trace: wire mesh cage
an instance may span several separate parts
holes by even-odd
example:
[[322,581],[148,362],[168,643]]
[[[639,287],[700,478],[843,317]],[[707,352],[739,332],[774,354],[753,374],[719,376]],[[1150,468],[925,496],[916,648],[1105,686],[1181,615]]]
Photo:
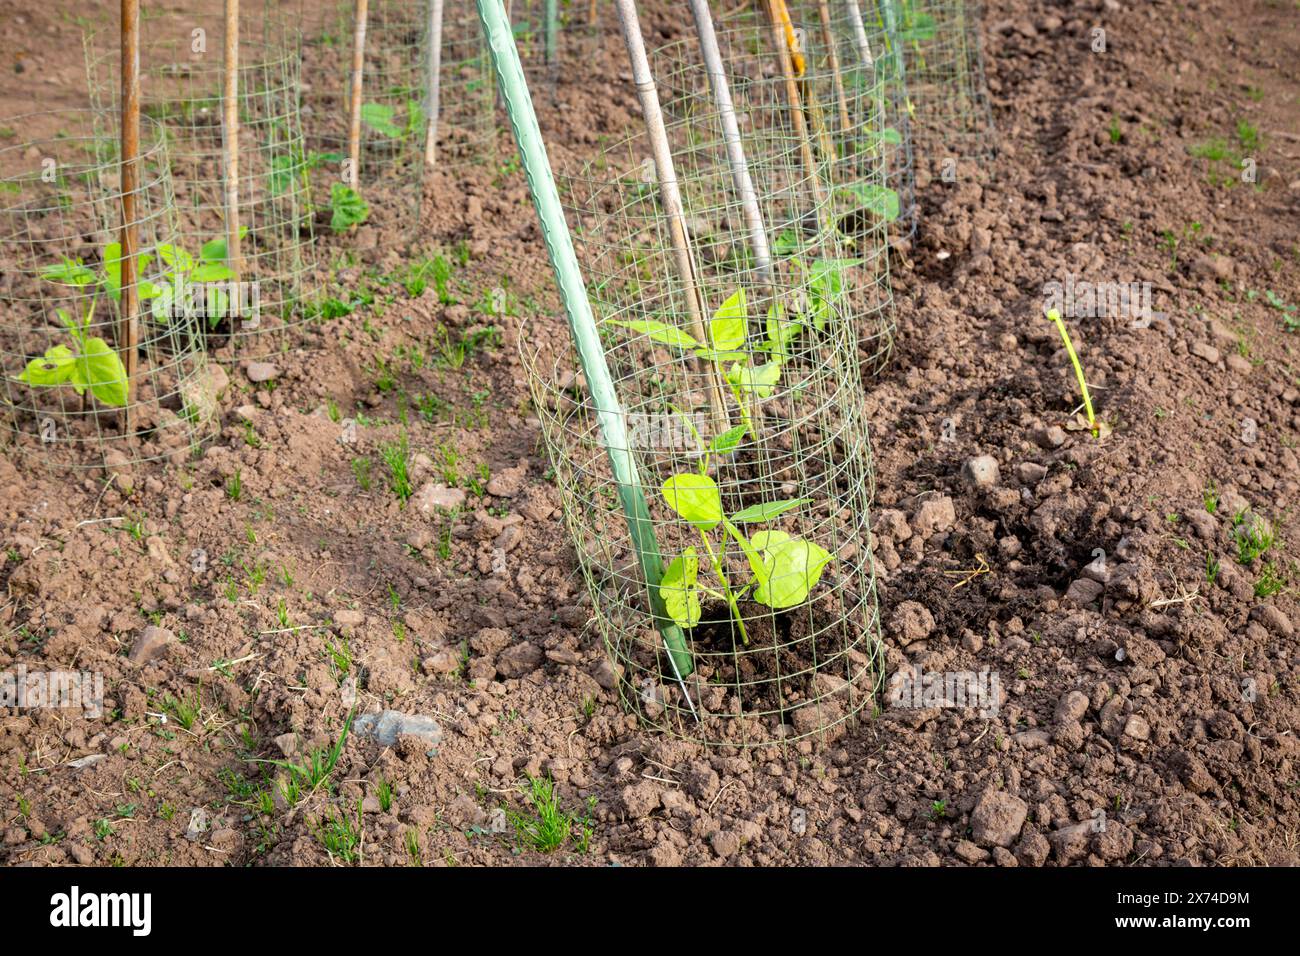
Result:
[[[850,271],[870,266],[839,220],[857,207],[834,183],[834,120],[812,121],[802,135],[793,131],[787,77],[759,61],[767,38],[746,31],[722,37],[731,89],[768,254],[737,188],[706,71],[693,44],[675,43],[651,55],[681,196],[680,220],[666,205],[648,134],[635,132],[591,162],[562,166],[557,179],[569,213],[628,435],[625,447],[603,448],[598,425],[603,409],[575,386],[571,353],[553,353],[545,335],[525,358],[573,539],[605,642],[623,672],[624,701],[649,724],[705,743],[748,745],[836,733],[870,700],[878,682],[875,580],[866,543],[873,470],[862,399],[858,309],[869,308],[878,286],[849,278]],[[631,455],[644,484],[652,530],[667,570],[659,586],[620,510],[622,488],[611,470],[609,455]],[[808,112],[837,107],[831,78],[809,65],[803,77]],[[883,225],[867,233],[883,268]],[[658,599],[683,634],[665,632]],[[884,166],[872,165],[879,186]],[[849,101],[853,117],[866,108]]]
[[[299,65],[296,37],[283,19],[263,9],[246,9],[239,21],[235,108],[231,116],[225,114],[225,18],[209,4],[192,4],[142,19],[140,48],[141,110],[164,129],[174,185],[179,234],[178,255],[209,281],[233,282],[234,293],[213,303],[225,307],[202,317],[201,325],[211,347],[230,345],[243,357],[268,354],[281,346],[285,331],[305,319],[304,301],[314,296],[318,283],[312,233],[307,157],[299,119]],[[103,110],[119,108],[119,38],[115,29],[87,35],[85,46],[92,103]],[[237,149],[227,151],[227,124],[234,119]]]
[[[125,193],[112,117],[90,111],[73,110],[5,119],[2,125],[17,129],[51,129],[49,136],[0,148],[0,317],[0,355],[4,379],[4,434],[7,453],[38,459],[52,468],[90,468],[168,458],[181,462],[206,424],[202,400],[203,343],[193,309],[180,308],[165,291],[173,287],[174,270],[164,258],[178,246],[168,159],[162,127],[148,120],[143,122],[136,188]],[[134,197],[139,307],[132,327],[121,307],[122,263],[120,233],[126,196]]]
[[962,164],[979,164],[993,157],[997,147],[984,71],[981,34],[982,7],[979,0],[877,0],[877,25],[886,30],[897,65],[894,71],[905,78],[907,113],[911,116],[915,153],[926,158],[928,178],[953,180]]
[[[471,0],[371,0],[366,6],[363,42],[357,59],[357,3],[333,5],[329,16],[308,17],[303,39],[303,67],[322,81],[304,91],[304,122],[313,172],[314,195],[321,210],[316,223],[327,234],[341,234],[360,224],[416,239],[423,200],[451,186],[462,166],[489,162],[496,153],[495,95],[490,60]],[[350,170],[353,134],[356,138],[357,170]],[[353,95],[360,99],[353,111]]]

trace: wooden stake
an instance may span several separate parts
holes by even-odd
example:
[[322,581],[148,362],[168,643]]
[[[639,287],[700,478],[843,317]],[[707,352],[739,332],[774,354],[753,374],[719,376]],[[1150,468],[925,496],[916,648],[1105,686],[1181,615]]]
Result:
[[784,78],[788,104],[795,135],[799,142],[801,155],[819,217],[824,228],[829,231],[833,225],[822,187],[815,157],[811,145],[786,34],[783,23],[789,16],[781,17],[785,10],[783,0],[766,0],[773,38]]
[[746,157],[727,77],[716,35],[708,0],[689,0],[706,69],[709,75],[715,106],[722,126],[735,193],[741,204],[759,277],[770,295],[775,295],[775,277],[766,227]]
[[121,0],[120,9],[121,46],[120,51],[121,85],[121,176],[122,216],[120,235],[120,317],[116,343],[127,374],[127,402],[124,413],[126,435],[132,432],[132,407],[135,401],[138,357],[138,344],[136,262],[138,239],[137,207],[140,106],[138,21],[139,0]]
[[852,131],[845,89],[843,83],[830,13],[828,0],[818,0],[819,12],[824,39],[827,46],[828,60],[839,108],[842,135],[849,136]]
[[[677,270],[682,283],[693,334],[696,340],[706,345],[711,343],[704,320],[705,309],[699,294],[681,196],[656,87],[645,48],[634,0],[615,0],[632,69],[632,73],[653,155],[662,203],[674,250]],[[710,377],[709,396],[719,433],[730,426],[716,365],[709,361]]]
[[239,113],[238,106],[239,32],[239,0],[225,0],[224,73],[223,102],[223,160],[225,183],[225,212],[227,265],[235,271],[237,280],[242,273],[242,259],[240,249],[239,195]]
[[368,0],[356,0],[354,22],[354,42],[351,75],[351,99],[350,103],[348,152],[349,164],[348,174],[349,184],[354,190],[359,188],[359,175],[363,73],[368,7]]
[[444,0],[430,0],[428,31],[428,88],[426,109],[427,117],[425,159],[427,165],[431,167],[436,164],[440,105],[440,79],[442,35]]

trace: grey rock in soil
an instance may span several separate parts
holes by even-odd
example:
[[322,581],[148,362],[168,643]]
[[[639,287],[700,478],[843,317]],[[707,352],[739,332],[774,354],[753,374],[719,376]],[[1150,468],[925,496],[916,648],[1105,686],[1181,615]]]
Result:
[[983,455],[968,460],[963,467],[963,476],[969,484],[978,489],[987,489],[995,487],[998,483],[1000,478],[998,461],[991,455]]
[[411,715],[391,710],[386,710],[376,714],[364,714],[356,718],[353,725],[353,732],[362,737],[374,740],[382,746],[394,746],[400,736],[407,735],[419,737],[431,747],[436,746],[441,740],[443,732],[440,726],[433,718],[422,715]]

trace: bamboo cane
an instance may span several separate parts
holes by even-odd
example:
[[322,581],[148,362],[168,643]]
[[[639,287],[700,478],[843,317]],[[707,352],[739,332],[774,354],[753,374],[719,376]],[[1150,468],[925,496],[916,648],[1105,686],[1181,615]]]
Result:
[[808,132],[800,95],[795,75],[794,63],[789,46],[791,37],[787,35],[789,18],[782,0],[766,0],[773,38],[784,79],[792,125],[799,144],[801,156],[820,222],[824,230],[831,232],[833,225]]
[[842,78],[836,42],[833,30],[828,0],[818,0],[819,14],[824,39],[828,53],[828,65],[831,72],[834,90],[838,104],[842,135],[847,136],[852,132],[849,115],[847,98]]
[[133,420],[132,409],[135,401],[138,358],[138,338],[136,260],[138,240],[137,193],[139,182],[138,162],[140,118],[139,45],[139,0],[120,0],[121,134],[121,177],[122,217],[120,233],[120,314],[116,341],[127,375],[127,401],[124,411],[125,433],[131,435]]
[[[710,341],[704,318],[705,309],[699,293],[682,200],[657,91],[646,52],[634,0],[615,0],[632,69],[632,73],[653,155],[663,208],[673,246],[676,266],[682,286],[694,337],[706,346]],[[722,384],[715,365],[709,362],[709,396],[717,429],[724,432],[729,426],[729,418],[723,398]]]
[[425,163],[432,168],[437,162],[437,146],[440,111],[440,85],[442,34],[444,7],[444,0],[430,0],[428,27],[427,76],[427,95],[426,112],[427,118],[425,152]]
[[758,273],[770,293],[775,289],[775,279],[767,231],[746,157],[729,85],[723,64],[708,0],[690,0],[698,38],[722,127],[734,188],[742,208]]
[[845,0],[851,27],[865,69],[874,70],[874,60],[861,12],[858,0]]
[[477,6],[514,134],[573,337],[597,414],[602,442],[609,457],[625,519],[645,578],[651,612],[668,652],[666,656],[694,716],[699,720],[684,681],[695,668],[683,631],[669,616],[658,587],[663,575],[663,564],[629,439],[625,415],[611,377],[570,234],[568,229],[508,21],[498,0],[477,0]]
[[368,0],[356,0],[354,18],[354,39],[351,75],[348,152],[349,164],[348,176],[350,185],[354,190],[359,188],[359,176],[361,125],[363,72],[368,10]]
[[238,93],[239,45],[239,0],[225,0],[225,15],[223,97],[223,152],[227,265],[235,272],[237,280],[242,274],[242,259],[240,245],[239,196],[239,126]]

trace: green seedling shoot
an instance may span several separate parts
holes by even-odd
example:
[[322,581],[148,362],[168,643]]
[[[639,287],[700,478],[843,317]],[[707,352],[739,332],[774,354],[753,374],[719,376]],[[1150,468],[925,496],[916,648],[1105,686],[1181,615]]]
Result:
[[[658,588],[671,619],[687,630],[699,624],[702,594],[726,602],[744,644],[748,645],[748,636],[738,603],[749,595],[756,602],[778,610],[796,606],[805,600],[834,556],[820,546],[778,530],[761,530],[747,537],[739,526],[770,521],[810,501],[809,497],[754,504],[727,517],[723,510],[720,491],[715,481],[704,473],[684,472],[668,478],[661,491],[670,508],[699,531],[703,549],[721,591],[700,583],[700,558],[692,545],[671,561]],[[728,576],[711,535],[720,527],[742,547],[753,577],[737,588]],[[717,451],[740,440],[734,428],[715,441]]]
[[1088,422],[1093,435],[1097,437],[1099,432],[1089,391],[1081,364],[1066,326],[1058,309],[1050,309],[1046,316],[1057,325],[1074,369],[1077,380],[1082,394]]

